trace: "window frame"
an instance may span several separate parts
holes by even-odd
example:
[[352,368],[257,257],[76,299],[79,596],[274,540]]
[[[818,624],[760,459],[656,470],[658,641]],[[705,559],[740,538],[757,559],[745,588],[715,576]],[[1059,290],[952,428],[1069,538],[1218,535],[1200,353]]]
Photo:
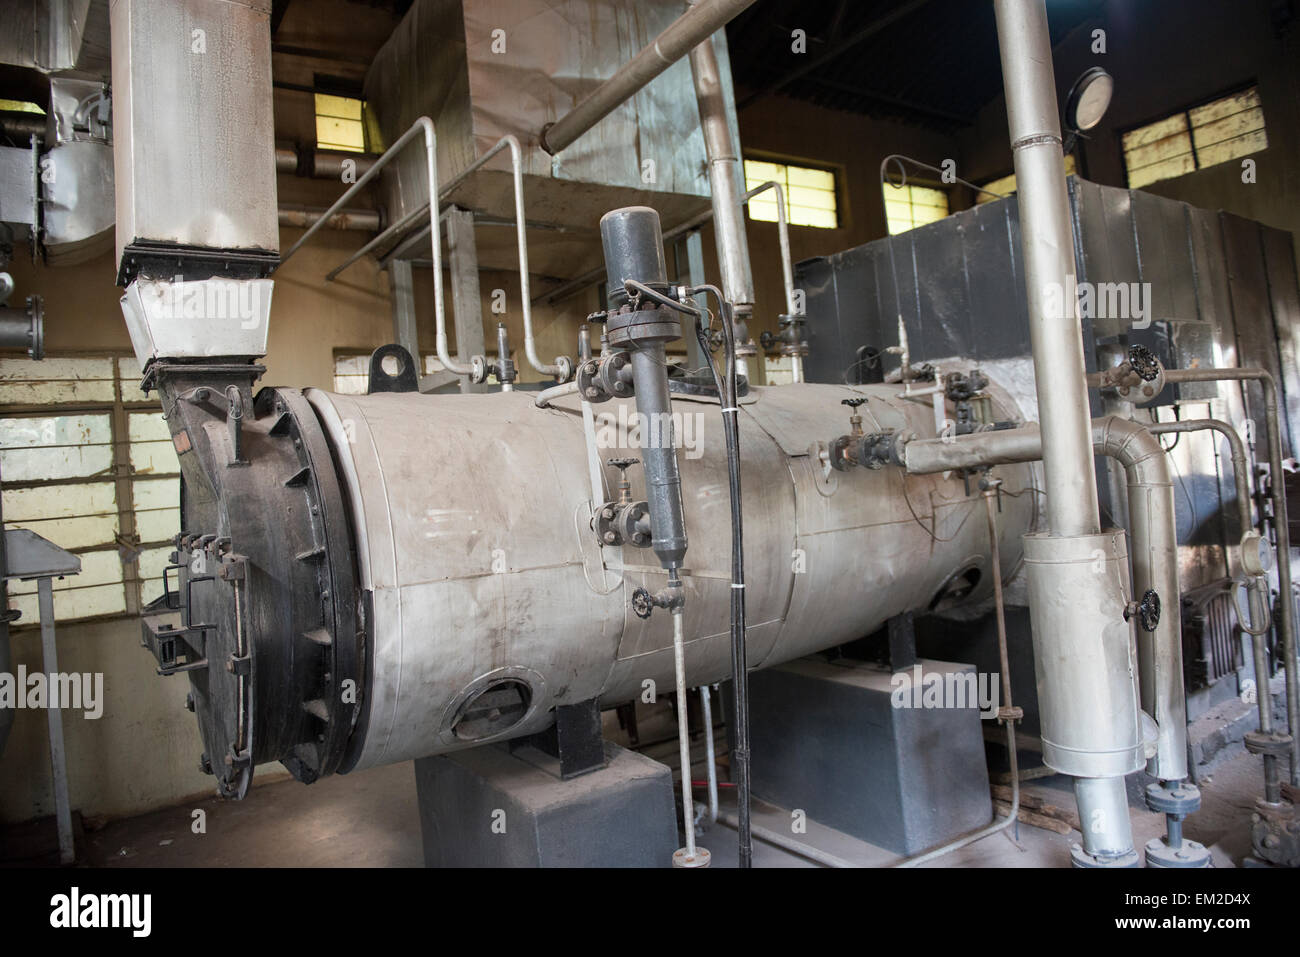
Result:
[[[941,219],[953,215],[954,211],[952,207],[952,192],[948,184],[928,179],[915,178],[908,176],[904,186],[896,186],[887,178],[881,180],[881,210],[885,228],[885,237],[891,237],[900,236],[932,223],[913,224],[909,229],[896,233],[892,232],[889,225],[890,219],[888,211],[886,190],[894,190],[899,192],[910,187],[916,187],[935,191],[944,194],[946,201],[946,213]],[[909,193],[909,206],[914,206],[911,202]],[[940,222],[935,220],[931,222]]]
[[[1246,154],[1202,167],[1195,140],[1195,128],[1190,114],[1195,110],[1254,89],[1259,92],[1259,108],[1264,117],[1262,129],[1266,136],[1269,125],[1261,88],[1257,78],[1253,78],[1221,90],[1211,95],[1187,102],[1183,106],[1153,116],[1145,120],[1115,130],[1115,141],[1121,167],[1124,171],[1125,189],[1144,188],[1155,183],[1176,180],[1192,173],[1229,163],[1255,153]],[[1152,181],[1141,187],[1130,186],[1130,171],[1127,153],[1124,146],[1125,135],[1180,115],[1184,119],[1194,168],[1189,172]],[[1257,153],[1269,149],[1269,144]]]
[[[744,150],[740,160],[740,172],[744,192],[749,192],[748,178],[745,168],[746,161],[772,164],[780,166],[830,174],[834,185],[832,192],[834,198],[836,226],[821,226],[793,222],[790,218],[791,201],[787,174],[785,182],[781,183],[787,208],[787,223],[789,227],[814,230],[825,232],[850,228],[844,183],[845,179],[843,167],[837,164],[759,151]],[[756,219],[750,215],[750,199],[744,202],[746,222],[751,223],[770,223],[775,224],[775,220]]]
[[[113,370],[113,399],[42,403],[0,403],[0,419],[67,416],[80,414],[107,415],[112,453],[112,465],[107,473],[58,479],[7,480],[0,469],[0,493],[9,490],[114,483],[117,529],[114,541],[66,549],[72,554],[81,555],[106,552],[116,553],[121,570],[124,610],[102,614],[59,618],[59,624],[82,623],[138,618],[146,604],[156,596],[143,594],[146,583],[157,580],[140,576],[139,557],[143,552],[173,545],[173,539],[139,541],[136,502],[136,482],[181,479],[181,472],[137,473],[131,463],[132,442],[130,429],[131,415],[139,412],[163,414],[161,398],[133,400],[125,398],[124,385],[131,385],[122,370],[123,360],[136,361],[132,352],[108,350],[47,352],[45,359],[109,359]],[[103,587],[113,583],[81,584],[73,582],[55,591],[69,591]],[[11,624],[12,629],[39,628],[39,621],[23,618]],[[133,550],[137,556],[128,562],[123,554],[124,547]],[[11,608],[10,599],[6,588],[6,605]],[[17,522],[20,526],[32,520]],[[11,524],[6,517],[5,528]]]

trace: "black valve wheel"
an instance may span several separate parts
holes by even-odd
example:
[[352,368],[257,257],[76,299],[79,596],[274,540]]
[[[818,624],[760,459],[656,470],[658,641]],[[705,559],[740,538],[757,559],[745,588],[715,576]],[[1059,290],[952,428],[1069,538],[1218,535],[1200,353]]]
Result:
[[654,603],[650,593],[645,587],[639,587],[634,592],[632,598],[632,608],[637,617],[644,620],[650,618],[654,607]]
[[1133,614],[1137,614],[1139,624],[1143,630],[1149,633],[1154,632],[1158,626],[1161,616],[1161,601],[1157,592],[1153,589],[1148,589],[1140,601],[1131,606],[1132,610],[1125,610],[1125,620],[1129,620]]

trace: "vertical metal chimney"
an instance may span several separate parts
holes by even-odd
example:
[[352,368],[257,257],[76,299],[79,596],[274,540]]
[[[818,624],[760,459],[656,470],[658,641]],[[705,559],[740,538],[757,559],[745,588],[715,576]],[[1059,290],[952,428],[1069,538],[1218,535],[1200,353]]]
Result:
[[[1075,263],[1049,32],[1044,0],[994,0],[1019,207],[1033,359],[1039,408],[1049,525],[1047,534],[1025,536],[1026,568],[1040,696],[1044,764],[1074,777],[1084,845],[1072,848],[1074,864],[1087,867],[1137,866],[1123,777],[1145,765],[1143,724],[1139,713],[1134,626],[1125,619],[1129,570],[1124,532],[1100,527],[1080,318],[1075,294]],[[1178,595],[1166,596],[1175,615]]]

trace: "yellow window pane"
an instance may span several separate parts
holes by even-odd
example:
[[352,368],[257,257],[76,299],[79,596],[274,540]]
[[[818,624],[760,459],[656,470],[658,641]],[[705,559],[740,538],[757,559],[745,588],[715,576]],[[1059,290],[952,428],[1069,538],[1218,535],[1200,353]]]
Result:
[[796,207],[791,211],[790,224],[833,229],[838,227],[837,217],[833,210],[819,210]]
[[321,116],[316,117],[318,147],[336,150],[359,152],[364,152],[364,129],[360,120],[350,120]]
[[1139,188],[1153,182],[1178,177],[1194,171],[1196,167],[1193,156],[1189,153],[1146,166],[1136,170],[1129,170],[1128,182],[1129,188]]
[[747,189],[751,189],[767,181],[774,180],[784,183],[785,179],[785,166],[778,164],[753,160],[744,160],[744,168],[747,185]]
[[361,121],[362,112],[362,101],[358,99],[328,94],[316,93],[315,97],[316,115]]
[[788,170],[788,182],[791,187],[804,186],[834,192],[835,186],[834,174],[830,171],[790,166]]
[[92,483],[68,485],[50,485],[19,489],[6,489],[3,494],[6,528],[26,528],[64,548],[77,549],[113,543],[119,530],[114,483]]
[[[1191,156],[1193,151],[1190,134],[1185,131],[1158,141],[1153,142],[1128,152],[1125,157],[1126,166],[1131,176],[1136,171],[1146,167],[1165,163],[1183,156]],[[1192,168],[1196,168],[1193,160]]]
[[1199,127],[1241,112],[1260,109],[1261,103],[1258,88],[1253,88],[1193,109],[1189,111],[1193,127]]
[[[1199,155],[1204,148],[1264,130],[1264,121],[1262,109],[1256,108],[1233,114],[1203,125],[1194,126],[1193,141]],[[1202,166],[1211,164],[1202,162]]]
[[15,112],[23,112],[44,115],[45,111],[39,106],[33,102],[7,99],[0,99],[0,111]]
[[112,402],[115,397],[113,358],[48,358],[40,362],[28,359],[0,358],[0,404],[45,404],[69,402]]
[[751,219],[759,221],[772,222],[778,222],[778,212],[775,198],[771,195],[766,193],[749,201],[748,206]]
[[147,583],[143,597],[146,602],[151,600],[162,592],[162,580],[165,568],[170,564],[170,555],[173,549],[170,545],[151,549],[141,550],[137,560],[137,575]]
[[1128,132],[1122,135],[1122,146],[1126,154],[1131,150],[1150,144],[1187,131],[1186,117],[1181,113]]
[[788,205],[806,207],[825,210],[834,210],[836,206],[834,191],[802,186],[791,186],[788,192],[787,199]]
[[1267,135],[1262,128],[1239,137],[1215,144],[1203,149],[1198,148],[1197,157],[1202,168],[1233,160],[1266,149],[1268,145]]

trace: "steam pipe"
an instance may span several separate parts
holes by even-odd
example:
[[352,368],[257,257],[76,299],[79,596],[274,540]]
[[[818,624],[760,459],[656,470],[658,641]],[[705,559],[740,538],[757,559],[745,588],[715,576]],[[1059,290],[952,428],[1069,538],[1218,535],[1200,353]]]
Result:
[[[552,375],[564,381],[572,375],[573,363],[567,356],[557,357],[553,365],[544,364],[537,355],[533,329],[522,171],[522,156],[520,144],[515,136],[507,134],[447,183],[440,193],[432,191],[436,184],[432,180],[430,196],[442,201],[457,187],[498,153],[508,147],[511,154],[516,233],[526,357],[531,367],[542,375]],[[327,280],[332,281],[343,271],[362,257],[425,216],[435,203],[428,203],[404,216],[353,253],[342,263],[327,274]],[[430,216],[429,231],[436,233],[440,231],[436,216]],[[440,260],[435,258],[434,268],[440,283]],[[441,336],[445,339],[445,323],[439,326]],[[459,371],[449,365],[448,370]]]
[[[381,224],[380,214],[373,210],[347,210],[328,217],[327,227],[331,229],[365,231],[372,232],[379,229]],[[304,207],[280,206],[278,210],[279,226],[293,228],[308,228],[325,217],[324,210]]]
[[[1154,633],[1139,632],[1139,671],[1142,705],[1161,727],[1157,754],[1150,768],[1161,780],[1181,780],[1186,777],[1186,722],[1181,659],[1181,622],[1178,613],[1177,542],[1171,480],[1163,449],[1150,431],[1131,421],[1110,415],[1093,421],[1091,430],[1095,453],[1115,458],[1126,470],[1133,547],[1134,595],[1153,587],[1162,598],[1166,608]],[[1045,446],[1038,427],[1031,424],[1018,429],[908,442],[905,448],[906,471],[917,474],[1027,462],[1040,458]],[[1103,789],[1089,786],[1088,793],[1101,799]]]
[[[738,344],[744,348],[735,355],[738,374],[748,376],[747,356],[757,354],[748,330],[748,319],[752,316],[754,299],[753,278],[743,214],[744,179],[742,174],[738,146],[733,139],[728,121],[719,65],[710,35],[690,51],[690,61],[707,158],[717,254],[720,266],[722,291],[732,307],[738,333]],[[704,6],[707,0],[701,0],[692,10]]]
[[[1261,386],[1266,425],[1270,474],[1270,496],[1273,512],[1279,585],[1282,611],[1280,625],[1283,650],[1288,728],[1291,734],[1290,782],[1294,786],[1300,786],[1300,692],[1298,686],[1295,612],[1292,588],[1288,518],[1284,483],[1277,383],[1271,373],[1260,368],[1168,369],[1164,373],[1166,383],[1221,381],[1258,381]],[[1262,685],[1260,694],[1267,696],[1266,685]]]
[[708,165],[716,244],[724,294],[734,307],[753,309],[754,297],[752,270],[743,219],[741,196],[744,190],[738,150],[731,136],[718,61],[710,35],[691,50],[689,56]]
[[789,242],[787,213],[783,187],[775,181],[767,181],[745,193],[744,198],[746,202],[768,189],[774,190],[778,214],[778,231],[782,262],[783,277],[787,314],[792,315],[797,314],[795,299],[792,262]]
[[[426,116],[421,116],[375,162],[358,180],[343,193],[318,221],[308,228],[281,258],[277,270],[323,227],[330,217],[341,210],[349,199],[358,192],[411,141],[422,134],[424,141],[430,198],[439,196],[436,155],[436,134],[433,122]],[[437,225],[437,204],[431,203],[430,209],[435,313],[438,357],[448,371],[458,375],[479,375],[479,382],[486,368],[486,359],[480,355],[473,358],[470,366],[464,366],[452,360],[448,353],[445,323],[440,235]]]
[[755,0],[702,0],[692,6],[647,46],[558,120],[545,126],[539,136],[540,146],[551,155],[559,153],[596,125],[602,119],[749,6]]
[[[1243,537],[1254,528],[1251,513],[1251,499],[1247,458],[1243,442],[1235,429],[1226,422],[1210,419],[1155,423],[1146,427],[1152,434],[1187,433],[1205,430],[1217,431],[1227,439],[1230,445],[1232,466],[1235,484],[1240,533]],[[1244,628],[1251,639],[1252,656],[1260,692],[1257,696],[1260,733],[1272,733],[1272,699],[1265,691],[1261,675],[1267,676],[1267,652],[1262,635],[1253,633],[1267,617],[1266,577],[1252,575],[1249,583],[1251,624]],[[1276,755],[1264,754],[1265,800],[1274,805],[1280,801],[1280,784]]]

